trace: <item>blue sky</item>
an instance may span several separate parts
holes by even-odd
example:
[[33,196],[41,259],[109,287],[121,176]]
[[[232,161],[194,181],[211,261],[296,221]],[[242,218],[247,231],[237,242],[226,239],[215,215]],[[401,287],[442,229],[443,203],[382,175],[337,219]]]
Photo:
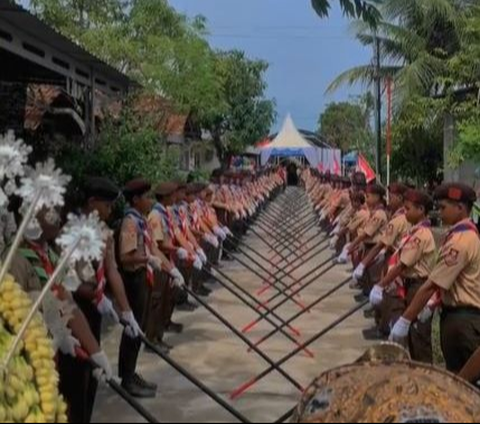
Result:
[[336,6],[328,19],[319,19],[311,7],[310,0],[170,0],[171,4],[179,11],[191,16],[202,13],[208,20],[211,34],[210,39],[212,46],[224,49],[236,48],[244,50],[249,57],[264,59],[271,64],[267,77],[269,86],[267,94],[277,100],[278,117],[277,128],[287,113],[291,113],[298,127],[312,130],[316,129],[319,114],[329,102],[346,99],[361,92],[360,88],[344,87],[333,95],[325,95],[325,91],[331,81],[341,72],[353,66],[370,62],[372,53],[369,49],[365,49],[352,37],[348,22]]

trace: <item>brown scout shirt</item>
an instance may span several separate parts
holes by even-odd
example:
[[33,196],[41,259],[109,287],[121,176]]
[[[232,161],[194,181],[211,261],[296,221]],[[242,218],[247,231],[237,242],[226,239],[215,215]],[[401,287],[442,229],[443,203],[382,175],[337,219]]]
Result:
[[405,235],[407,234],[411,227],[411,225],[408,221],[405,214],[401,213],[396,216],[390,220],[385,229],[381,237],[380,241],[388,248],[396,248],[400,246],[400,243]]
[[405,244],[400,253],[400,262],[408,268],[403,275],[405,278],[422,279],[428,278],[435,266],[436,252],[436,247],[434,238],[431,229],[427,227],[422,227],[416,231],[412,238]]
[[377,244],[381,240],[382,236],[382,231],[385,227],[388,221],[386,213],[384,209],[380,208],[374,211],[373,211],[370,218],[366,224],[364,232],[367,236],[367,239],[363,242],[367,245]]
[[158,244],[164,241],[171,241],[169,236],[168,229],[165,227],[163,219],[160,213],[154,208],[149,215],[148,219],[148,223],[150,227],[153,236],[153,240]]
[[370,211],[366,208],[361,208],[361,209],[355,212],[351,221],[348,226],[348,230],[353,233],[356,232],[363,227],[364,227],[370,218]]
[[440,254],[440,260],[430,276],[431,281],[443,289],[442,296],[442,301],[445,306],[450,307],[472,307],[480,309],[480,240],[478,234],[473,231],[464,231],[451,234],[442,248]]
[[[127,216],[123,220],[120,232],[119,243],[120,256],[138,251],[141,254],[145,255],[146,253],[145,244],[143,239],[143,235],[138,231],[136,222],[133,217]],[[133,272],[146,267],[145,265],[127,266],[122,264],[122,268],[128,271]]]

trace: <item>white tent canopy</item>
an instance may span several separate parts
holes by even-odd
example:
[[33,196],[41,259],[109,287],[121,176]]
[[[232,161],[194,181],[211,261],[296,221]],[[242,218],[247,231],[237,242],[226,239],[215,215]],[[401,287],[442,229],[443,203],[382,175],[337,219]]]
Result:
[[265,166],[271,157],[305,157],[312,167],[317,167],[319,163],[319,159],[318,148],[307,141],[301,134],[296,127],[290,114],[285,118],[285,120],[281,131],[272,142],[261,151],[261,163]]
[[293,148],[293,149],[314,147],[303,137],[296,127],[290,114],[288,114],[285,120],[281,131],[267,148],[270,149],[280,148],[278,149],[287,148]]

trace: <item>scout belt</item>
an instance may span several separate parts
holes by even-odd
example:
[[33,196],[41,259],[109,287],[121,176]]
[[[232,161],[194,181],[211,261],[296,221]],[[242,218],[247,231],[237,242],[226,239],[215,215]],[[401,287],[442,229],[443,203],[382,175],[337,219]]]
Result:
[[402,348],[387,344],[372,349],[357,363],[334,369],[323,374],[307,389],[294,415],[292,422],[321,423],[362,422],[398,422],[402,423],[429,422],[480,422],[480,391],[452,374],[434,367],[408,361],[408,354]]

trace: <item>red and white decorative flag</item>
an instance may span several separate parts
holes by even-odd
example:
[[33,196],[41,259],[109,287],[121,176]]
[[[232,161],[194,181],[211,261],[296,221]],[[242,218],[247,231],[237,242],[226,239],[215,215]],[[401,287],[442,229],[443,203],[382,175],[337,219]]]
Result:
[[358,171],[364,173],[366,177],[367,183],[369,183],[376,178],[376,176],[375,172],[362,154],[359,154],[357,167]]

